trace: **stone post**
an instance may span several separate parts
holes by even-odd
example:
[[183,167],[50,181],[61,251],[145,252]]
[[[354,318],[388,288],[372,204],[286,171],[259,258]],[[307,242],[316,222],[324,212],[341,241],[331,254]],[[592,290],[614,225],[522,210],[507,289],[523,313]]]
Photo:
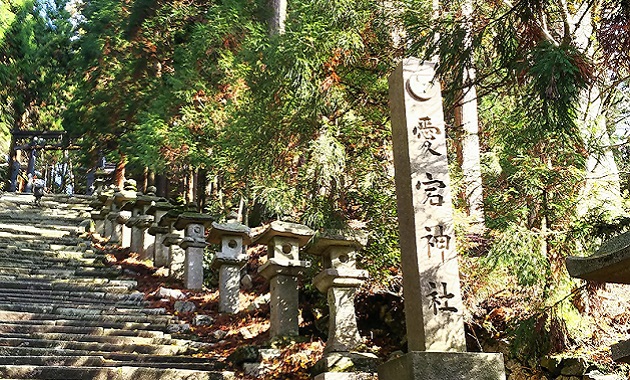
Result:
[[[33,184],[33,177],[35,172],[35,168],[37,155],[37,149],[33,146],[33,147],[30,152],[28,165],[27,168],[27,176],[28,180],[26,184],[25,191],[23,192],[27,193],[31,193],[34,191],[32,190]],[[35,143],[32,144],[34,145]]]
[[426,64],[414,57],[402,61],[389,79],[393,145],[403,278],[403,285],[409,353],[380,366],[378,371],[380,380],[436,380],[459,379],[494,380],[505,379],[502,354],[465,353],[466,347],[458,263],[455,246],[447,155],[446,134],[439,81],[435,79],[433,64]]
[[188,289],[197,290],[201,290],[203,285],[203,262],[204,252],[206,245],[205,232],[205,228],[209,226],[213,220],[211,216],[204,214],[185,212],[179,215],[174,225],[176,229],[185,231],[185,236],[179,246],[185,250],[184,273],[184,286]]
[[[154,219],[154,223],[146,231],[154,237],[153,261],[155,267],[170,267],[170,262],[169,247],[164,244],[164,241],[167,234],[171,233],[171,229],[170,226],[160,226],[159,222],[166,213],[174,207],[173,205],[167,202],[159,202],[159,201],[147,208],[147,214],[152,215]],[[179,244],[179,240],[178,242],[175,244]]]
[[184,231],[179,231],[175,230],[174,225],[177,218],[183,211],[176,209],[172,209],[165,214],[158,222],[158,227],[165,227],[169,232],[164,235],[163,244],[168,248],[168,261],[169,275],[179,279],[183,278],[185,256],[185,252],[179,245],[182,241],[185,235]]
[[298,279],[302,276],[305,269],[310,266],[310,262],[299,259],[299,250],[314,236],[314,231],[303,225],[287,222],[273,221],[253,243],[268,245],[268,261],[258,269],[259,274],[269,281],[271,297],[270,306],[271,310],[270,329],[271,338],[283,336],[299,336],[298,315],[299,310],[298,289]]
[[219,308],[220,313],[235,314],[239,312],[240,276],[241,269],[247,261],[246,247],[250,242],[250,228],[236,222],[223,224],[213,223],[207,239],[210,244],[221,244],[221,250],[216,252],[211,266],[219,268],[219,293],[220,297]]

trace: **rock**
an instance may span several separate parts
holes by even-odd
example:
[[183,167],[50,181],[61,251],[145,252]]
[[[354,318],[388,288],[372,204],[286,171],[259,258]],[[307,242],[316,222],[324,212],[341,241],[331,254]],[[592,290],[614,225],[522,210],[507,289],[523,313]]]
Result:
[[200,315],[196,315],[193,319],[193,326],[206,326],[210,325],[214,323],[214,319],[210,316],[208,315],[204,315],[198,314]]
[[398,350],[393,352],[392,352],[389,356],[388,360],[392,360],[405,354],[403,353],[405,352]]
[[228,333],[226,331],[222,330],[217,330],[212,333],[211,334],[212,337],[217,340],[221,340],[226,337]]
[[244,339],[251,339],[255,337],[257,335],[253,333],[246,327],[241,327],[243,328],[239,329],[239,332]]
[[157,292],[157,296],[161,298],[181,299],[186,298],[184,294],[181,290],[177,289],[173,289],[162,287],[160,287]]
[[243,363],[251,363],[258,362],[260,358],[260,354],[258,349],[256,346],[249,345],[245,346],[242,346],[236,349],[232,354],[228,356],[227,360],[231,362],[235,365],[239,365]]
[[257,378],[260,378],[268,372],[269,370],[264,364],[260,363],[243,363],[243,370],[245,375]]
[[586,365],[583,360],[575,358],[570,358],[563,361],[563,366],[560,372],[562,375],[569,376],[581,376],[585,373],[586,369]]
[[241,279],[240,283],[242,289],[248,291],[246,290],[251,290],[253,287],[253,279],[251,275],[247,274],[246,274],[241,277]]
[[182,313],[190,313],[195,311],[196,310],[196,306],[193,302],[187,301],[176,301],[174,305],[175,312],[176,311]]
[[185,333],[190,331],[190,325],[188,324],[171,324],[167,326],[167,332],[170,333]]
[[543,357],[540,361],[540,366],[545,369],[553,375],[559,375],[561,370],[561,367],[562,359],[560,358],[549,356],[545,356],[547,357]]
[[592,370],[590,371],[584,375],[583,379],[586,380],[622,380],[622,378],[616,375],[606,375],[597,370]]

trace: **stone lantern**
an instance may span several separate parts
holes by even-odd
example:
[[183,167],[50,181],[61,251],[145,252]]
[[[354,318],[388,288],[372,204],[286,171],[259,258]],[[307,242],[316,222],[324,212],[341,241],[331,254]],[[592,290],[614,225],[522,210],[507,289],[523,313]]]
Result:
[[131,235],[131,231],[124,226],[131,215],[130,211],[125,211],[121,210],[124,204],[136,198],[136,182],[132,178],[124,181],[124,187],[122,191],[118,191],[113,194],[114,198],[112,206],[112,212],[108,215],[108,219],[112,222],[112,232],[110,240],[110,243],[119,244],[124,247],[129,247]]
[[153,258],[153,250],[155,242],[154,236],[148,233],[148,228],[153,224],[154,218],[152,215],[148,215],[147,211],[152,204],[158,201],[163,201],[166,199],[155,196],[155,187],[149,187],[148,192],[145,196],[140,193],[132,204],[132,218],[127,222],[127,226],[132,229],[131,247],[133,251],[138,253],[141,259],[149,258]]
[[356,264],[357,251],[361,249],[367,242],[367,238],[365,234],[353,231],[344,234],[335,232],[324,234],[318,237],[308,249],[309,253],[320,256],[322,261],[322,270],[312,281],[320,292],[326,294],[330,311],[328,340],[325,349],[325,353],[334,352],[348,352],[357,351],[362,344],[362,340],[357,327],[354,302],[357,290],[368,277],[367,271],[357,269]]
[[299,334],[298,316],[299,308],[298,280],[303,274],[305,269],[310,267],[310,262],[299,259],[299,251],[301,247],[305,246],[315,233],[306,226],[294,223],[276,221],[271,223],[259,237],[253,242],[257,244],[268,244],[268,261],[258,269],[259,274],[269,281],[271,297],[270,306],[271,310],[270,329],[271,337],[286,336],[295,336]]
[[205,228],[210,226],[213,220],[210,215],[190,212],[185,212],[179,215],[174,225],[176,229],[185,231],[185,236],[179,246],[185,250],[184,273],[184,285],[187,289],[198,290],[202,290],[203,280],[203,262],[204,250],[206,246],[205,232]]
[[168,261],[169,275],[173,276],[180,279],[183,277],[183,269],[185,257],[185,252],[179,245],[184,238],[185,232],[176,230],[174,226],[178,216],[183,212],[183,210],[174,208],[167,211],[159,220],[156,218],[158,228],[159,227],[164,227],[168,232],[164,235],[163,242],[164,246],[168,248]]
[[250,229],[244,225],[236,222],[221,224],[213,223],[207,238],[208,243],[221,244],[221,250],[215,253],[212,265],[219,268],[219,292],[220,296],[219,311],[222,313],[234,314],[238,313],[239,309],[240,273],[242,267],[247,261],[246,247],[250,242]]
[[171,229],[170,226],[160,226],[159,222],[166,213],[174,208],[175,206],[165,201],[158,201],[153,204],[147,209],[146,213],[154,217],[154,222],[148,229],[148,233],[154,236],[154,241],[153,258],[154,266],[161,267],[170,266],[170,260],[169,247],[163,243],[167,234],[171,233]]

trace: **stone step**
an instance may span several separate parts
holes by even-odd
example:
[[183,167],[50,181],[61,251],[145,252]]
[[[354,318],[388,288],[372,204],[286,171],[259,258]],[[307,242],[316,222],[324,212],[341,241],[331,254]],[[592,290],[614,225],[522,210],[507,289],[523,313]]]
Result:
[[[107,359],[103,356],[64,356],[57,354],[55,355],[35,356],[31,355],[27,356],[0,356],[0,366],[5,365],[58,366],[100,367],[120,367],[124,366],[147,367],[169,369],[181,369],[211,371],[220,370],[225,367],[219,363],[207,359],[195,360],[197,358],[182,356],[174,356],[180,360],[170,362],[166,361],[142,361],[138,360],[138,355],[129,355],[129,360],[117,360]],[[159,359],[163,359],[169,356],[152,356],[152,358]]]
[[0,322],[6,324],[16,324],[42,326],[62,326],[85,327],[98,327],[125,330],[147,330],[166,331],[169,324],[178,324],[174,319],[167,322],[161,322],[157,321],[149,322],[146,321],[142,322],[124,321],[112,320],[106,317],[99,319],[97,318],[89,320],[85,319],[62,319],[54,315],[27,313],[23,313],[0,310]]
[[4,303],[0,302],[0,310],[33,313],[39,313],[74,316],[103,316],[108,315],[115,316],[119,315],[122,317],[138,317],[140,318],[149,316],[157,318],[165,314],[164,308],[144,308],[118,307],[96,304],[78,304],[70,303],[66,304],[60,303]]
[[10,267],[15,267],[26,268],[47,266],[50,267],[87,267],[102,268],[106,266],[99,260],[95,258],[84,258],[82,257],[74,259],[54,258],[52,257],[48,258],[44,257],[35,259],[30,259],[15,255],[4,255],[0,252],[0,266],[9,268]]
[[21,276],[11,280],[0,279],[0,288],[5,289],[24,289],[47,290],[66,290],[80,292],[103,292],[122,293],[127,292],[136,287],[136,282],[131,280],[100,279],[96,278],[78,278],[62,280],[55,280],[51,281],[51,277],[44,276],[40,277],[25,277]]
[[188,346],[174,345],[131,343],[114,343],[86,341],[71,341],[48,339],[26,338],[21,337],[17,338],[4,337],[0,339],[0,346],[19,347],[29,347],[55,349],[55,350],[64,349],[96,351],[122,352],[161,355],[183,355],[188,353],[190,349]]
[[83,342],[92,342],[113,344],[140,345],[182,345],[183,341],[167,338],[128,336],[95,335],[87,334],[55,333],[51,332],[29,333],[24,333],[4,332],[0,332],[0,342],[4,339],[22,339],[26,340],[30,339],[62,341]]
[[84,299],[97,300],[101,302],[127,303],[131,304],[148,305],[148,303],[144,299],[144,294],[136,291],[131,291],[128,293],[110,293],[99,291],[79,292],[72,290],[50,290],[30,289],[0,288],[0,295],[17,295],[34,298],[63,299],[71,300],[74,299],[80,300]]
[[29,296],[22,296],[15,294],[7,295],[0,292],[0,309],[2,305],[11,304],[25,304],[50,306],[54,308],[75,308],[79,309],[90,308],[94,308],[102,311],[119,311],[123,310],[143,314],[155,314],[157,315],[164,314],[164,309],[156,308],[150,308],[148,302],[139,303],[137,302],[130,302],[110,301],[101,299],[83,298],[63,299],[58,297],[46,299],[45,297]]
[[0,266],[0,275],[20,275],[23,277],[45,278],[47,276],[51,278],[62,279],[78,278],[83,277],[95,277],[113,279],[120,277],[122,273],[122,269],[118,268],[96,268],[82,267],[72,268],[72,267],[65,269],[60,267],[56,268],[28,268],[8,267]]
[[[21,307],[14,307],[15,310],[0,308],[0,315],[4,312],[13,312],[34,315],[43,315],[45,319],[74,319],[84,321],[97,321],[101,323],[111,322],[120,323],[126,322],[139,323],[148,323],[168,325],[175,323],[175,317],[168,315],[134,314],[119,312],[113,314],[103,313],[95,313],[85,312],[81,309],[73,309],[69,308],[63,309],[59,308],[55,309],[55,313],[53,313],[44,306],[40,307],[34,306],[33,308]],[[30,311],[23,309],[32,309]]]
[[121,297],[117,299],[107,298],[105,293],[81,293],[76,295],[72,292],[59,292],[62,294],[55,294],[51,291],[38,292],[33,290],[20,292],[18,289],[0,289],[0,303],[7,301],[13,302],[26,301],[37,303],[47,303],[52,301],[58,303],[82,303],[84,304],[97,302],[104,305],[119,307],[147,307],[151,304],[142,298],[132,297],[123,298]]
[[161,331],[139,330],[126,330],[122,329],[106,328],[99,326],[87,327],[89,326],[75,326],[53,325],[29,324],[4,323],[0,322],[0,331],[3,333],[20,333],[24,334],[45,333],[85,334],[104,336],[131,336],[152,338],[171,339],[170,335]]
[[101,380],[204,380],[235,380],[234,374],[230,372],[216,372],[188,370],[144,368],[140,367],[92,367],[46,366],[11,366],[9,365],[0,367],[0,376],[4,378],[23,379],[59,379],[72,380],[77,379],[82,380],[86,379]]

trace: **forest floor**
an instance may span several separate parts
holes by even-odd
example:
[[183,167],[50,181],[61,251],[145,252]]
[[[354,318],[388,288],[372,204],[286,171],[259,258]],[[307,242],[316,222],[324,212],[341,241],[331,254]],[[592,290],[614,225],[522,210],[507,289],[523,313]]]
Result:
[[[161,307],[191,325],[186,337],[207,343],[210,348],[198,355],[224,362],[228,369],[236,372],[241,379],[279,379],[294,380],[311,379],[311,369],[322,356],[327,334],[327,300],[308,283],[303,283],[300,298],[300,336],[292,340],[270,342],[269,320],[268,284],[255,273],[264,258],[264,249],[251,249],[246,271],[251,277],[251,284],[247,290],[242,289],[240,297],[241,311],[234,315],[220,314],[218,310],[219,296],[216,286],[200,291],[185,290],[180,281],[168,276],[164,270],[152,267],[127,249],[108,249],[109,264],[122,266],[126,274],[138,281],[138,288],[155,307]],[[470,310],[470,316],[466,328],[468,349],[472,351],[499,352],[504,353],[509,380],[546,380],[563,377],[554,376],[551,366],[567,357],[576,358],[587,368],[592,368],[603,373],[616,373],[627,377],[628,367],[611,362],[609,346],[630,332],[630,313],[627,306],[630,301],[630,295],[624,288],[600,286],[593,290],[599,303],[586,306],[591,309],[584,324],[586,338],[579,341],[556,343],[563,347],[551,347],[562,354],[551,357],[536,351],[542,343],[535,338],[546,332],[544,326],[554,322],[548,318],[521,318],[529,312],[522,306],[528,304],[521,293],[503,292],[494,295]],[[365,342],[365,351],[375,354],[383,361],[401,351],[406,351],[403,303],[401,295],[394,292],[364,288],[358,293],[356,305],[358,325]],[[263,357],[262,365],[256,367],[254,372],[234,363],[229,356],[244,345],[276,349],[275,354]],[[515,332],[524,327],[531,329],[532,342],[517,342]],[[160,296],[161,288],[180,290],[184,298],[176,299]],[[196,305],[192,312],[176,311],[176,301],[187,301]],[[193,320],[199,315],[209,316],[212,323],[205,326],[194,326]],[[211,284],[217,281],[215,271],[207,270],[206,277]],[[518,350],[535,349],[525,355]],[[554,341],[554,337],[545,337],[544,341]],[[578,302],[580,298],[575,296],[573,302]]]

